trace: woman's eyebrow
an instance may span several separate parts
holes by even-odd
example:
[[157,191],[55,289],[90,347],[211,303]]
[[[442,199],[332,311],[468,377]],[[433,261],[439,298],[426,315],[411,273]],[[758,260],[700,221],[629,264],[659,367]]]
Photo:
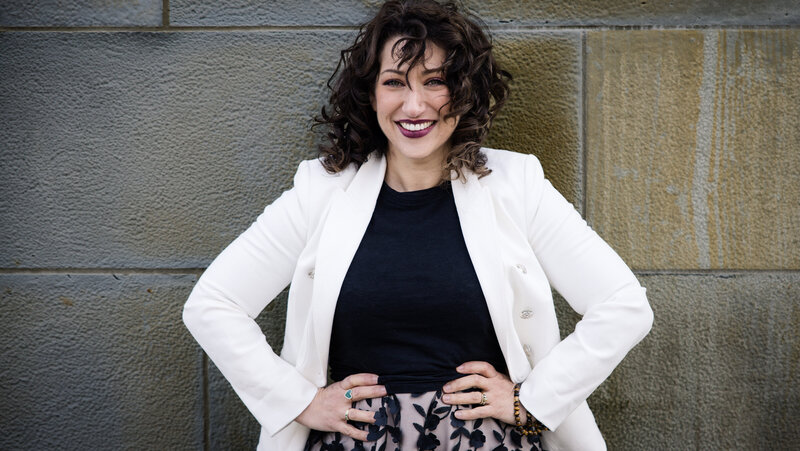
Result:
[[[442,72],[442,68],[441,67],[439,68],[425,69],[422,73],[423,75],[427,75],[431,73],[437,73]],[[401,71],[397,69],[386,69],[381,72],[381,74],[388,72],[400,75],[405,75],[406,73],[405,71]]]

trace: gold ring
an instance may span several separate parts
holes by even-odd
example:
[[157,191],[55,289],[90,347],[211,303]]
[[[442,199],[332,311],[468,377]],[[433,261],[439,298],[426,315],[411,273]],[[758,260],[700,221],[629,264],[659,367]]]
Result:
[[346,422],[350,421],[349,414],[349,410],[350,410],[349,408],[345,411],[344,416]]
[[485,393],[483,392],[481,392],[481,397],[480,405],[482,406],[486,405],[487,401],[487,397]]

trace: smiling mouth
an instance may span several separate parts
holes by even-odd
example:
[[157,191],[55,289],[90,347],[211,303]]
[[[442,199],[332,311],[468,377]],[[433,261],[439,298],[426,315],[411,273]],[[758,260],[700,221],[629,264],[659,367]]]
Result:
[[420,138],[426,136],[433,128],[438,121],[432,120],[421,120],[415,121],[405,120],[396,122],[398,129],[402,135],[408,138]]
[[436,122],[434,121],[408,122],[406,121],[398,121],[397,124],[404,129],[410,131],[414,132],[423,130],[429,128]]

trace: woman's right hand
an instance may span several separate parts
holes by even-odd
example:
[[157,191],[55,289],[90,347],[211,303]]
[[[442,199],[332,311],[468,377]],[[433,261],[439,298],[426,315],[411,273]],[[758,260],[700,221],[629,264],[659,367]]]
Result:
[[[295,420],[299,423],[314,430],[338,432],[360,441],[367,441],[368,432],[357,429],[346,421],[345,414],[352,421],[375,424],[374,412],[351,408],[354,402],[369,398],[378,398],[387,395],[385,386],[378,384],[378,376],[370,373],[360,373],[352,375],[319,390],[310,404]],[[344,394],[350,389],[352,396],[349,400]]]

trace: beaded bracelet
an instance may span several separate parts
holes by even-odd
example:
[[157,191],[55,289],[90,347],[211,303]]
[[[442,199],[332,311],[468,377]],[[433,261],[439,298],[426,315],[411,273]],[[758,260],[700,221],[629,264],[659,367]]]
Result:
[[530,412],[526,412],[526,423],[523,425],[520,418],[520,403],[519,398],[520,382],[514,385],[514,415],[516,424],[515,429],[521,434],[525,436],[532,435],[540,435],[542,432],[550,430],[546,426],[533,417]]

